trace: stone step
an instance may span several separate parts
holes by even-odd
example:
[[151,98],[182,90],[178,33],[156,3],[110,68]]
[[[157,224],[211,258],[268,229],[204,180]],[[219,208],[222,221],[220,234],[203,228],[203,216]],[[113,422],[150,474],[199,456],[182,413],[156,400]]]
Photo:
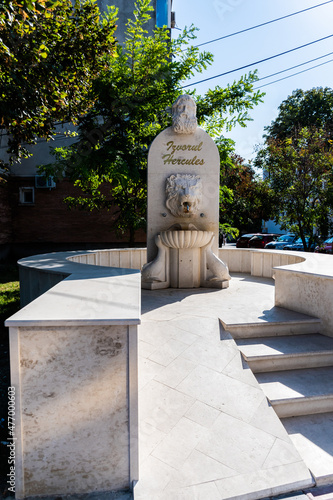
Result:
[[321,320],[317,318],[278,307],[274,307],[268,311],[264,311],[260,317],[254,318],[244,323],[240,321],[236,323],[227,322],[220,319],[224,329],[230,332],[234,339],[247,338],[270,337],[293,335],[298,335],[320,333],[321,329]]
[[333,338],[318,334],[309,334],[303,335],[256,338],[250,339],[238,339],[236,342],[244,358],[247,362],[254,373],[308,368],[312,368],[328,366],[333,366]]
[[[331,484],[333,484],[333,413],[327,413],[289,418],[281,419],[292,441],[302,458],[314,477],[317,486]],[[333,498],[333,486],[331,489],[323,488],[320,490],[317,488],[312,490],[313,496],[308,493],[309,498],[327,500]]]
[[256,377],[268,399],[272,405],[277,414],[280,418],[323,413],[333,411],[333,367],[324,367],[322,368],[314,368],[282,371],[272,372],[258,373]]

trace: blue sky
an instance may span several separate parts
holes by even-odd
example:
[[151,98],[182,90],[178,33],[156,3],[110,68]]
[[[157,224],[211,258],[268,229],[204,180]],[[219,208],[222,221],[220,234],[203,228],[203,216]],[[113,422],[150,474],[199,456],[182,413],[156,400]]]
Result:
[[[251,63],[333,34],[333,0],[330,3],[274,23],[204,46],[202,50],[208,50],[214,54],[214,63],[202,74],[198,74],[187,83],[195,82]],[[235,32],[323,3],[325,0],[173,0],[172,10],[176,12],[176,23],[179,28],[193,24],[198,28],[196,44],[202,43]],[[236,152],[248,160],[254,156],[254,146],[262,142],[263,129],[277,116],[279,104],[298,88],[308,90],[314,87],[333,87],[333,61],[319,67],[262,88],[266,93],[263,103],[258,105],[250,114],[253,119],[246,128],[238,126],[226,135],[236,141]],[[249,71],[257,68],[259,78],[284,70],[333,51],[333,37],[249,68],[196,85],[197,93],[204,94],[208,89],[217,86],[225,86]],[[254,86],[259,86],[327,61],[333,59],[332,54],[324,58],[274,77],[259,82]],[[179,32],[173,29],[173,37]]]

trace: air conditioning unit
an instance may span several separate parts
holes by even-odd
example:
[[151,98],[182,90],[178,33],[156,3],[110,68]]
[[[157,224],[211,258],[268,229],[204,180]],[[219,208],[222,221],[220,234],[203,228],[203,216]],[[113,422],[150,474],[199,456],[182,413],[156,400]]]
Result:
[[38,188],[47,188],[51,189],[56,187],[56,184],[52,177],[48,177],[41,175],[36,175],[35,178],[35,187]]

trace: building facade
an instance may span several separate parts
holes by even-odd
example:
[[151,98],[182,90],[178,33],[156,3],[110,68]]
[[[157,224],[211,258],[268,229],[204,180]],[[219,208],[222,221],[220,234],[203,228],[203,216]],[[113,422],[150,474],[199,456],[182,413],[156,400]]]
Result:
[[[16,258],[38,253],[61,250],[81,249],[126,246],[128,241],[128,235],[120,235],[111,229],[115,211],[109,210],[88,212],[76,209],[69,210],[67,205],[63,201],[65,197],[79,195],[79,190],[66,180],[54,183],[51,179],[47,180],[37,174],[37,166],[53,162],[53,158],[50,154],[50,145],[55,146],[69,145],[73,139],[69,139],[66,133],[70,128],[68,124],[62,124],[57,126],[57,133],[52,144],[41,139],[32,149],[34,156],[12,166],[8,182],[0,185],[0,260],[6,258],[10,253]],[[156,27],[166,26],[171,27],[171,0],[151,0],[153,10],[148,28],[151,32]],[[124,42],[124,33],[128,19],[133,15],[134,5],[134,0],[113,0],[112,4],[118,8],[118,23],[115,35],[120,44]],[[0,131],[0,158],[6,161],[8,157],[6,152],[7,146],[7,131]],[[138,246],[145,246],[146,238],[144,231],[138,231],[135,239]],[[106,10],[111,0],[98,0],[98,4],[101,10]]]

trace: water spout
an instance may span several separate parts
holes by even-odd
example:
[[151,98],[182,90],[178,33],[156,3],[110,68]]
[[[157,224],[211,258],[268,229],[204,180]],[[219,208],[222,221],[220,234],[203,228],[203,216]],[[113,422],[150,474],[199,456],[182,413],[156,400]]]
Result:
[[191,203],[190,203],[186,201],[186,202],[183,203],[184,211],[185,213],[189,213],[191,209]]

